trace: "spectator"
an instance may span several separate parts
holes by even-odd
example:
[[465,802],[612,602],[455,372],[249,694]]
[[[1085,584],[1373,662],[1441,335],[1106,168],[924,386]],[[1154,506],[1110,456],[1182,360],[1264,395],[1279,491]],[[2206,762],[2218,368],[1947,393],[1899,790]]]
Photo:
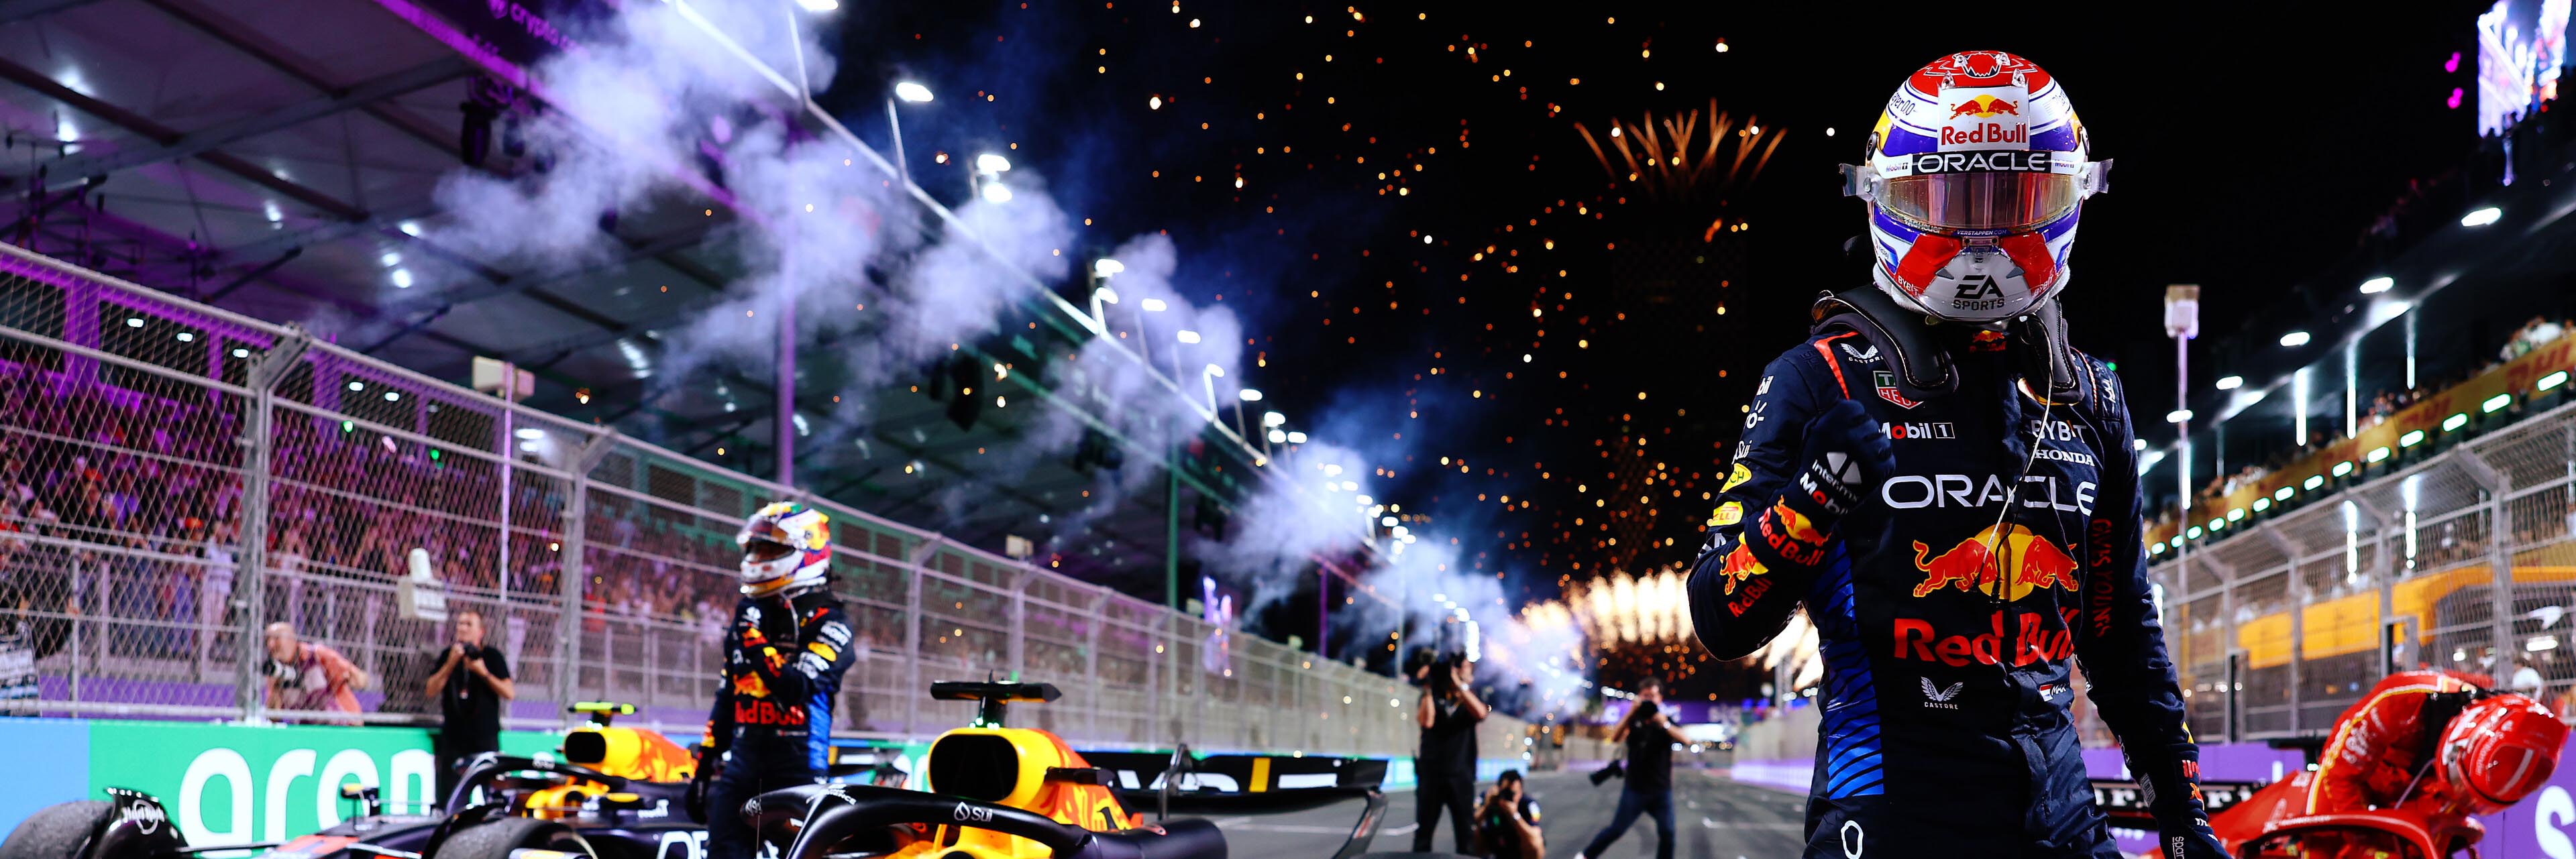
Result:
[[295,627],[283,621],[269,624],[264,635],[269,657],[266,701],[272,710],[319,711],[349,714],[348,718],[323,717],[318,723],[351,725],[360,724],[354,715],[361,712],[354,692],[370,688],[370,678],[336,650],[318,643],[298,642]]
[[1612,741],[1626,743],[1625,782],[1619,804],[1610,823],[1576,857],[1603,857],[1611,844],[1624,835],[1642,814],[1652,813],[1657,824],[1657,859],[1673,859],[1675,838],[1671,791],[1672,745],[1689,741],[1667,718],[1662,707],[1662,684],[1659,678],[1648,676],[1639,683],[1638,702],[1613,732]]
[[452,613],[453,639],[439,668],[425,682],[426,695],[441,702],[443,721],[436,745],[437,800],[443,802],[452,794],[458,779],[458,764],[478,753],[497,751],[502,702],[515,700],[515,686],[501,648],[486,645],[485,622],[480,611],[463,607]]
[[1428,682],[1417,706],[1417,722],[1422,730],[1417,758],[1417,826],[1413,840],[1413,852],[1430,852],[1434,832],[1444,807],[1451,814],[1456,850],[1462,854],[1472,850],[1472,801],[1477,753],[1476,726],[1491,711],[1470,689],[1472,676],[1464,661],[1434,660],[1416,671],[1417,678]]
[[1507,770],[1501,773],[1495,786],[1486,793],[1477,814],[1480,855],[1486,859],[1544,859],[1545,850],[1543,833],[1540,828],[1541,812],[1536,802],[1528,797],[1523,777],[1517,770]]
[[236,574],[236,562],[231,547],[235,537],[235,526],[228,522],[216,525],[211,537],[204,542],[203,584],[198,591],[198,637],[197,660],[202,665],[211,659],[216,638],[226,623],[230,598]]

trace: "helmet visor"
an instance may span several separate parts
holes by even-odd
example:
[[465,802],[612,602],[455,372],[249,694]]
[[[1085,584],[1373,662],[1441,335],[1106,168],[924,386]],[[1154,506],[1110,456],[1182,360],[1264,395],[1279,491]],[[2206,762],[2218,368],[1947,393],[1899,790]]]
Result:
[[1876,202],[1895,217],[1931,232],[2027,230],[2049,222],[2072,210],[2080,198],[2076,175],[2034,171],[1979,171],[1932,173],[1890,178],[1876,196]]
[[797,551],[794,547],[786,543],[762,537],[753,537],[743,542],[743,561],[751,563],[763,563],[783,558]]

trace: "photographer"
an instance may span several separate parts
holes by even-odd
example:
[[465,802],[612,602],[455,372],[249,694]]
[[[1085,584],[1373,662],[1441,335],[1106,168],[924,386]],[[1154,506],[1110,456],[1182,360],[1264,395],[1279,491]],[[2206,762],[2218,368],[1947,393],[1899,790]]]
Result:
[[426,695],[441,702],[444,720],[435,745],[436,802],[444,803],[459,779],[458,763],[481,752],[497,751],[502,702],[515,699],[515,689],[507,662],[498,648],[484,646],[485,630],[484,617],[474,609],[460,608],[452,615],[454,637],[439,668],[425,681]]
[[1543,859],[1545,851],[1544,837],[1539,827],[1541,813],[1537,803],[1528,797],[1523,777],[1517,770],[1507,770],[1501,773],[1495,786],[1487,791],[1476,815],[1480,850],[1476,855],[1493,859]]
[[293,711],[320,711],[347,714],[347,718],[329,717],[316,723],[350,725],[361,724],[356,715],[361,711],[354,692],[371,688],[372,679],[336,650],[324,644],[300,642],[293,624],[275,621],[266,628],[264,635],[268,656],[266,704],[271,709]]
[[1601,857],[1611,844],[1626,833],[1641,814],[1651,812],[1657,824],[1657,859],[1672,859],[1675,839],[1672,804],[1671,753],[1673,743],[1685,743],[1689,740],[1666,717],[1661,706],[1662,685],[1660,679],[1649,676],[1640,681],[1636,705],[1613,731],[1612,740],[1626,744],[1625,784],[1614,818],[1576,857]]
[[1476,727],[1491,711],[1471,690],[1472,672],[1462,658],[1448,655],[1416,669],[1416,678],[1428,684],[1418,703],[1416,717],[1422,731],[1417,760],[1417,825],[1413,840],[1413,852],[1430,852],[1435,829],[1444,805],[1451,815],[1457,852],[1468,853],[1472,846],[1474,782],[1477,757]]

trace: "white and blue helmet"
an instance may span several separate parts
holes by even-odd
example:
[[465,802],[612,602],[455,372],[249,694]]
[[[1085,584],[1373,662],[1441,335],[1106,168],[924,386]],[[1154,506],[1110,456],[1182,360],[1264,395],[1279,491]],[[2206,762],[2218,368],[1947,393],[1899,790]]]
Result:
[[2064,287],[2082,201],[2106,189],[2108,163],[2087,160],[2087,136],[2062,87],[2043,70],[2022,57],[1998,51],[1972,51],[1948,55],[1918,70],[1894,93],[1867,140],[1866,163],[1845,166],[1846,193],[1867,201],[1874,282],[1899,304],[1941,319],[1974,324],[1999,323],[2023,314]]

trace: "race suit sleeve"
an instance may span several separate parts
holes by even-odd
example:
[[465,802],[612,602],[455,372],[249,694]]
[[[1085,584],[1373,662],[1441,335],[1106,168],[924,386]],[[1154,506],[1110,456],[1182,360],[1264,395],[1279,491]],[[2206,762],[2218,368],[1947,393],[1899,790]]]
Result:
[[2185,707],[2175,670],[2168,656],[2146,569],[2141,512],[2144,506],[2122,387],[2100,362],[2087,358],[2085,363],[2094,379],[2094,394],[2106,419],[2097,429],[2103,434],[2100,503],[2089,518],[2085,543],[2087,572],[2082,623],[2076,654],[2087,681],[2089,697],[2125,752],[2131,773],[2145,789],[2151,812],[2161,826],[2206,828],[2206,816],[2198,784],[2198,750],[2185,721]]
[[1720,659],[1736,659],[1763,646],[1785,626],[1820,570],[1819,556],[1788,558],[1770,541],[1759,538],[1765,528],[1782,529],[1789,525],[1773,513],[1783,492],[1794,490],[1806,423],[1822,408],[1845,397],[1835,372],[1811,342],[1797,347],[1770,362],[1763,371],[1711,523],[1708,539],[1694,561],[1687,589],[1696,633],[1709,651]]
[[[786,605],[763,609],[785,615],[793,624],[759,623],[746,625],[743,641],[745,659],[778,701],[808,702],[827,686],[823,678],[836,678],[848,667],[851,632],[845,611],[838,604],[828,604],[803,612]],[[783,633],[774,640],[767,634],[771,629]]]
[[[713,768],[712,757],[722,754],[729,748],[733,733],[734,694],[732,677],[734,668],[742,659],[738,634],[727,638],[718,671],[715,694],[706,728],[706,736],[702,744],[709,750],[701,767]],[[740,629],[744,624],[743,609],[738,606],[731,629]]]
[[2393,805],[2400,796],[2425,793],[2428,785],[2412,785],[2429,755],[2430,732],[2438,732],[2457,711],[2471,684],[2434,671],[2390,674],[2341,715],[2321,752],[2307,798],[2308,813],[2333,813]]

